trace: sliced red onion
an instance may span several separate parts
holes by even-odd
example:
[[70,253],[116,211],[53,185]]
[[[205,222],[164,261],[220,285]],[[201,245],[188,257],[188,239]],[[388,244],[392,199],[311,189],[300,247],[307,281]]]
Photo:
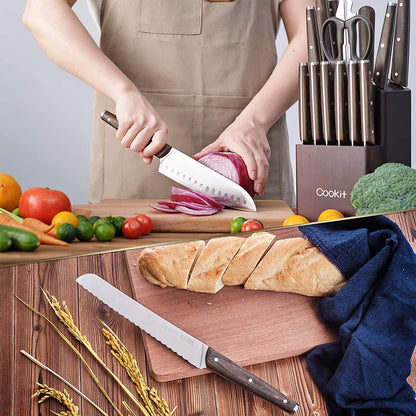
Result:
[[219,209],[211,207],[207,207],[203,208],[193,209],[183,206],[179,206],[175,209],[178,211],[189,215],[202,216],[204,216],[216,214],[219,210]]
[[204,203],[210,206],[220,209],[224,208],[224,206],[216,201],[212,198],[206,195],[204,195],[198,192],[187,189],[172,186],[171,189],[172,194],[170,198],[173,201],[182,201],[191,202]]
[[180,212],[175,209],[173,209],[166,206],[160,205],[151,205],[149,206],[159,211],[169,213],[178,213]]

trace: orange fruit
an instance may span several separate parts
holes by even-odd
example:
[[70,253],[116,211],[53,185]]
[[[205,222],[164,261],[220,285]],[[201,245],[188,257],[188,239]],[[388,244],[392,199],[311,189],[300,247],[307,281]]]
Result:
[[326,221],[339,219],[344,218],[344,216],[340,211],[333,209],[329,209],[322,211],[318,218],[318,221]]
[[58,228],[61,224],[68,223],[74,226],[75,228],[78,224],[78,219],[75,214],[69,211],[62,211],[58,213],[53,217],[51,224],[53,224],[55,228]]
[[20,197],[22,193],[21,187],[17,181],[11,176],[7,174],[0,173],[0,207],[5,209],[11,211],[18,207]]
[[300,224],[309,223],[309,220],[303,216],[299,215],[291,215],[285,219],[282,225],[284,226]]

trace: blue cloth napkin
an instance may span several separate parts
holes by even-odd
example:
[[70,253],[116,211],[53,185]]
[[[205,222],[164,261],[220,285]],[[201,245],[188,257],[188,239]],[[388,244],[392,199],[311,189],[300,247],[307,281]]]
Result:
[[330,416],[416,416],[415,393],[406,380],[411,370],[410,360],[416,344],[416,256],[398,226],[384,216],[375,216],[299,227],[302,233],[325,254],[327,258],[337,266],[347,279],[346,285],[334,296],[318,300],[318,308],[322,321],[339,328],[339,342],[318,346],[307,355],[307,364],[313,378],[325,398]]

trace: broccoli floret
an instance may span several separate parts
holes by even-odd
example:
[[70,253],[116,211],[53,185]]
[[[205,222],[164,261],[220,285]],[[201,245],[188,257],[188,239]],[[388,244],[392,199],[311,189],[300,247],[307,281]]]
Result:
[[355,184],[351,193],[351,203],[355,210],[357,215],[364,215],[416,208],[416,170],[401,163],[385,163],[379,167],[372,173],[363,176]]

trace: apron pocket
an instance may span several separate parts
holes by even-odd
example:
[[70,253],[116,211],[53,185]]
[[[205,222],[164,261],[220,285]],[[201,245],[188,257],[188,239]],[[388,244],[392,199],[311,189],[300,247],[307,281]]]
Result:
[[138,23],[138,29],[140,32],[160,34],[185,35],[196,35],[201,33],[202,25],[202,0],[182,0],[178,1],[172,0],[141,0],[140,13]]

